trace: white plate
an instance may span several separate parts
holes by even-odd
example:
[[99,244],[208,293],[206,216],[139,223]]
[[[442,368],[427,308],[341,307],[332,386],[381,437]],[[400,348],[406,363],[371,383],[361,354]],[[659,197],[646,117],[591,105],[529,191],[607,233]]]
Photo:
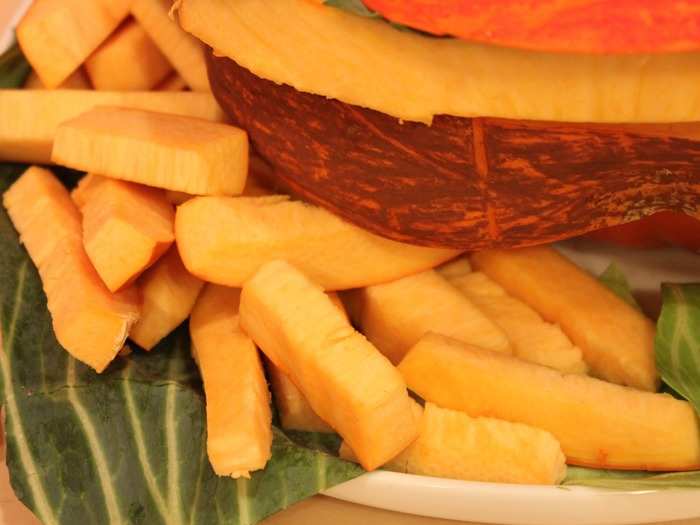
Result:
[[[324,494],[338,499],[389,510],[438,518],[510,525],[619,525],[647,523],[700,517],[700,490],[635,491],[631,492],[571,487],[546,487],[467,482],[386,472],[374,472],[333,488]],[[644,298],[644,306],[653,310],[658,302],[654,297],[661,281],[683,282],[700,281],[700,256],[672,250],[633,253],[627,250],[608,248],[604,249],[586,242],[573,242],[562,245],[561,249],[580,264],[596,273],[602,272],[612,259],[618,262],[626,273],[636,291]],[[12,42],[12,30],[0,31],[0,52]],[[31,0],[9,0],[18,2],[18,10],[13,20],[17,22]]]
[[627,492],[577,487],[546,487],[467,482],[386,472],[374,472],[338,486],[326,492],[328,496],[351,502],[384,509],[431,517],[485,523],[516,525],[626,525],[686,519],[700,516],[700,490],[680,490]]

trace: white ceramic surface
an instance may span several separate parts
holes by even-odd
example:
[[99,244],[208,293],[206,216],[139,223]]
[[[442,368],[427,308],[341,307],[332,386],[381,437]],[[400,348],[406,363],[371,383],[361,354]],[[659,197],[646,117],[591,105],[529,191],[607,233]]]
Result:
[[[626,525],[685,519],[700,516],[700,490],[637,491],[628,492],[571,487],[541,487],[467,482],[385,472],[374,472],[326,491],[328,496],[373,507],[439,518],[509,525]],[[672,250],[633,253],[627,250],[600,247],[586,242],[571,242],[561,246],[562,251],[593,272],[600,273],[613,259],[623,268],[636,291],[647,300],[643,301],[650,310],[655,307],[654,295],[661,281],[685,282],[690,281],[700,282],[700,256]],[[8,28],[0,33],[0,52],[12,42],[12,31]],[[20,9],[13,20],[17,21],[31,0],[22,0]]]
[[439,518],[484,523],[515,525],[626,525],[679,520],[700,516],[700,490],[679,490],[626,492],[576,487],[546,487],[467,482],[386,472],[375,472],[338,486],[328,491],[327,495],[351,502],[384,509]]

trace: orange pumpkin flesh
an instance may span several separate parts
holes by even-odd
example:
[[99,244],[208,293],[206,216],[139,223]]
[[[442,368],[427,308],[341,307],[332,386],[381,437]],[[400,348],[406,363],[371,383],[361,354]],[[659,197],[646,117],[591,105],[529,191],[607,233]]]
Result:
[[543,51],[591,53],[654,53],[688,51],[700,49],[700,2],[665,2],[650,0],[555,0],[525,3],[521,0],[461,0],[446,2],[442,0],[362,0],[365,5],[392,21],[436,35],[451,35],[463,39],[504,46]]

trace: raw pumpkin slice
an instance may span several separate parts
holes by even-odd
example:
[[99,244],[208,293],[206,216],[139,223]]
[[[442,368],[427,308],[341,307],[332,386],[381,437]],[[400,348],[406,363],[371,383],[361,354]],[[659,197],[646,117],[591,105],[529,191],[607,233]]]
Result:
[[253,198],[230,198],[210,197],[193,199],[178,207],[176,219],[176,238],[183,261],[190,272],[205,280],[228,286],[240,286],[264,264],[275,259],[284,259],[295,265],[326,290],[341,290],[371,285],[393,280],[431,268],[457,255],[456,250],[419,247],[388,240],[369,233],[338,218],[328,211],[280,196]]
[[96,270],[110,291],[116,291],[131,283],[165,253],[174,241],[174,210],[162,190],[108,178],[96,177],[84,186],[79,195],[86,200],[81,209],[83,216],[83,240],[86,251]]
[[304,395],[288,376],[277,367],[273,362],[268,359],[266,365],[267,370],[274,401],[279,415],[281,425],[283,429],[310,432],[330,433],[335,431],[314,412]]
[[274,261],[265,265],[245,284],[241,297],[241,325],[271,361],[287,374],[299,388],[315,412],[344,438],[357,454],[364,469],[373,470],[385,463],[409,445],[417,435],[418,428],[406,387],[400,375],[387,359],[350,325],[347,319],[320,287],[291,265],[283,261]]
[[[90,82],[83,68],[77,70],[61,84],[58,88],[59,89],[87,90],[92,89]],[[24,84],[24,89],[35,89],[40,90],[47,89],[38,76],[36,72],[32,71]]]
[[52,155],[52,161],[75,169],[102,174],[110,177],[192,194],[238,195],[243,191],[248,171],[248,142],[246,132],[236,127],[193,118],[140,110],[111,107],[98,107],[60,125],[57,130]]
[[466,297],[435,271],[430,270],[394,281],[348,292],[356,324],[365,336],[386,356],[396,365],[402,360],[406,352],[428,332],[440,333],[489,350],[511,353],[512,349],[505,333],[485,315]]
[[55,88],[64,82],[112,32],[128,16],[131,0],[34,0],[24,17],[17,28],[17,38],[24,54],[41,79],[43,84],[49,88]]
[[174,245],[156,264],[145,272],[139,279],[136,284],[141,293],[143,300],[140,320],[131,328],[130,339],[146,350],[150,350],[154,347],[165,337],[187,319],[191,312],[204,284],[201,280],[189,274],[182,263],[177,249]]
[[399,367],[410,388],[426,400],[445,408],[463,411],[474,417],[486,416],[529,425],[548,431],[560,442],[568,463],[599,468],[663,471],[700,469],[700,435],[697,416],[690,404],[665,394],[656,394],[614,384],[583,375],[565,375],[549,368],[525,362],[514,357],[477,348],[440,335],[428,334],[406,356]]
[[153,88],[166,78],[172,71],[172,67],[141,26],[133,20],[128,20],[103,43],[85,62],[85,68],[96,90],[131,91],[147,91]]
[[[279,415],[281,424],[284,429],[311,432],[317,432],[328,433],[335,431],[315,413],[303,394],[290,378],[275,365],[271,360],[267,359],[266,362],[268,374],[275,404]],[[339,296],[335,293],[327,293],[336,308],[348,319],[344,306]]]
[[50,163],[54,137],[59,124],[75,117],[97,106],[112,105],[185,115],[215,121],[224,121],[224,115],[213,96],[203,93],[153,92],[107,92],[64,90],[50,91],[28,90],[0,90],[0,160],[20,162]]
[[[568,122],[690,122],[700,120],[700,81],[699,52],[629,55],[607,54],[600,55],[533,52],[467,42],[449,38],[427,38],[423,35],[397,30],[390,25],[303,0],[254,0],[225,2],[220,0],[180,0],[178,14],[181,26],[222,55],[230,58],[259,77],[306,92],[381,112],[403,120],[430,123],[435,115],[462,117],[488,116],[515,119]],[[668,89],[668,79],[673,79],[673,90]]]
[[33,262],[37,266],[48,301],[48,306],[57,340],[72,356],[101,373],[122,348],[131,327],[139,318],[139,297],[133,288],[114,294],[110,293],[94,269],[83,247],[80,213],[64,186],[47,170],[31,166],[3,196],[3,203]]
[[541,246],[514,250],[492,250],[472,254],[472,264],[497,283],[511,295],[529,305],[547,321],[558,325],[580,350],[593,375],[611,382],[656,392],[659,384],[654,352],[655,325],[640,312],[618,297],[597,280],[550,247]]
[[[509,295],[496,283],[480,271],[458,274],[456,265],[439,270],[449,282],[471,301],[493,322],[503,330],[513,347],[514,355],[524,360],[559,370],[564,373],[586,373],[588,368],[583,359],[582,353],[562,331],[558,325],[548,323],[535,311],[525,303]],[[465,257],[458,260],[469,264]]]
[[151,38],[185,81],[194,91],[210,91],[206,65],[204,58],[204,46],[200,41],[182,30],[169,14],[173,4],[172,0],[132,0],[132,13]]
[[202,291],[193,311],[190,326],[193,348],[202,377],[206,399],[207,449],[209,460],[217,475],[250,478],[250,473],[264,468],[271,455],[272,435],[271,424],[270,397],[260,357],[253,341],[240,330],[238,311],[240,290],[210,285]]
[[[565,458],[557,441],[550,433],[530,426],[485,417],[473,418],[462,412],[442,408],[428,402],[422,412],[420,431],[417,440],[404,451],[385,465],[385,469],[403,473],[484,482],[554,485],[562,482],[566,472]],[[340,450],[340,456],[349,460],[355,459],[351,449],[344,442]]]

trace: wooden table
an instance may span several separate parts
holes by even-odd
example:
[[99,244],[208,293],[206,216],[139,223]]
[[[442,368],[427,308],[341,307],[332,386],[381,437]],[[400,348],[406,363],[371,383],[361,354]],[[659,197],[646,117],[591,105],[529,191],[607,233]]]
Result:
[[[300,503],[265,521],[264,525],[348,525],[459,525],[459,522],[425,518],[380,510],[343,502],[329,498],[318,496]],[[40,525],[30,512],[15,498],[9,483],[7,470],[4,463],[4,442],[0,453],[2,460],[0,467],[0,525]],[[6,27],[11,18],[18,0],[0,0],[0,28]],[[700,519],[675,522],[675,525],[700,525]]]

